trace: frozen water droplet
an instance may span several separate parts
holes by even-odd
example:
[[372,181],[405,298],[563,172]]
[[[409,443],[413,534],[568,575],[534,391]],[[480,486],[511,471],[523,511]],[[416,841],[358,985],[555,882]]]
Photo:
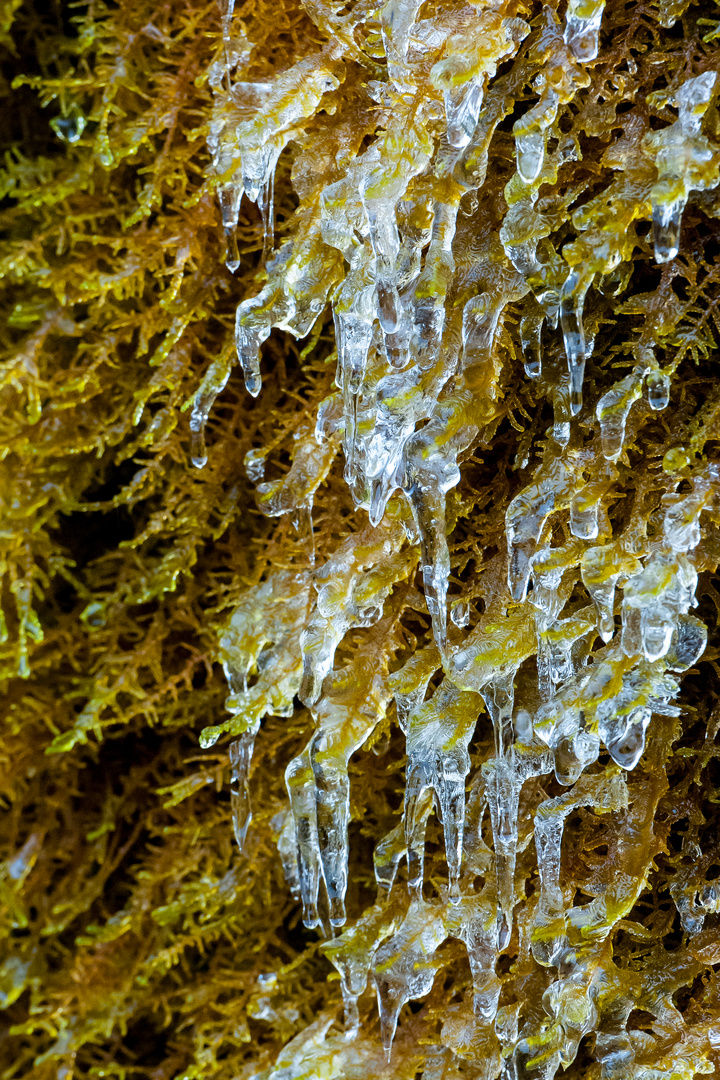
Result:
[[650,405],[653,410],[658,411],[664,410],[668,405],[670,392],[670,378],[668,374],[660,371],[650,371],[646,377],[646,382],[648,393],[648,400]]
[[245,471],[248,478],[252,483],[258,483],[262,481],[265,473],[267,449],[262,448],[260,449],[252,449],[246,453],[244,460]]
[[686,202],[685,197],[670,202],[654,203],[652,210],[653,236],[655,261],[660,264],[670,261],[677,255],[679,248],[679,242],[682,215]]
[[86,121],[85,117],[77,105],[71,105],[65,114],[50,120],[50,126],[60,140],[73,145],[79,141],[86,127]]
[[191,461],[194,466],[198,468],[203,468],[207,462],[207,454],[204,433],[204,424],[196,431],[191,430]]
[[538,177],[542,168],[545,152],[545,131],[531,131],[515,135],[517,167],[519,174],[527,184],[532,184]]
[[573,536],[583,539],[593,539],[597,537],[599,532],[598,519],[599,506],[597,500],[589,501],[586,493],[582,490],[574,495],[570,507],[570,523]]
[[646,733],[652,714],[648,708],[638,708],[628,717],[616,737],[606,744],[611,758],[621,767],[629,771],[635,768],[644,750]]

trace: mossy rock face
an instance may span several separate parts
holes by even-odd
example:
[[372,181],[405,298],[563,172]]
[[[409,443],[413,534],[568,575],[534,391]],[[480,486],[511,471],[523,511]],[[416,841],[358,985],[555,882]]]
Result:
[[720,856],[718,841],[720,406],[716,365],[720,279],[720,24],[702,3],[467,4],[454,0],[281,4],[9,3],[0,12],[2,79],[0,402],[0,806],[0,1074],[8,1080],[205,1080],[533,1078],[685,1080],[720,1071]]

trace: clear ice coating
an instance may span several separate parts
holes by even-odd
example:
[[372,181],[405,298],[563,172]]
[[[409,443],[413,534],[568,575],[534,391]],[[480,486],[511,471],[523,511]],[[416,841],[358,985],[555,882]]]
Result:
[[679,251],[682,215],[691,191],[702,191],[717,185],[720,174],[720,155],[701,132],[702,121],[714,95],[718,72],[708,71],[703,74],[687,80],[672,94],[667,96],[668,104],[674,105],[678,111],[678,119],[667,128],[648,134],[643,141],[647,151],[654,157],[658,178],[650,193],[652,210],[654,251],[656,262],[663,263],[673,259]]
[[599,46],[599,33],[606,0],[569,0],[567,9],[564,36],[566,42],[577,59],[582,62],[593,60],[597,57]]
[[366,988],[371,967],[379,946],[399,927],[404,909],[396,904],[392,909],[377,903],[360,919],[340,936],[323,943],[321,949],[339,972],[345,1012],[345,1027],[348,1038],[356,1038],[360,1025],[357,1000]]
[[621,455],[625,439],[627,421],[632,405],[641,397],[643,374],[642,370],[635,369],[632,373],[611,388],[599,401],[596,408],[596,415],[600,425],[602,451],[606,459],[614,462]]
[[198,468],[202,468],[207,462],[207,454],[205,442],[205,429],[208,417],[216,399],[226,386],[231,370],[231,361],[228,355],[211,364],[195,396],[193,403],[189,426],[191,434],[191,463]]
[[[202,732],[204,747],[229,734],[232,824],[241,850],[251,821],[248,776],[255,736],[265,715],[292,716],[299,698],[309,723],[284,772],[288,800],[271,821],[288,888],[302,903],[304,925],[332,935],[320,947],[340,975],[346,1036],[332,1036],[324,1019],[287,1044],[270,1080],[362,1067],[361,997],[374,982],[387,1057],[404,1003],[429,995],[449,937],[468,952],[473,1002],[441,1022],[442,1045],[428,1057],[427,1077],[453,1080],[465,1053],[487,1080],[549,1080],[574,1060],[583,1037],[593,1033],[600,1080],[660,1080],[670,1073],[639,1067],[648,1035],[627,1029],[637,1003],[612,966],[611,931],[630,912],[652,864],[652,811],[660,797],[648,765],[626,778],[653,749],[653,717],[678,717],[679,678],[704,654],[708,628],[691,614],[703,560],[702,514],[717,504],[718,467],[667,454],[656,488],[637,495],[657,502],[649,525],[627,525],[613,509],[643,418],[667,409],[676,376],[668,346],[678,299],[666,289],[661,312],[640,295],[627,310],[640,317],[630,373],[585,387],[585,367],[604,330],[594,302],[623,304],[638,245],[635,222],[652,212],[655,259],[662,264],[676,256],[687,197],[718,185],[720,153],[709,137],[717,74],[709,70],[654,98],[677,109],[677,121],[656,132],[634,113],[615,139],[616,99],[582,96],[599,52],[604,0],[569,0],[563,21],[546,5],[531,25],[494,7],[443,5],[422,17],[419,0],[349,6],[306,0],[303,9],[331,42],[267,82],[242,82],[252,50],[229,4],[222,13],[224,54],[208,76],[215,102],[207,142],[230,271],[240,266],[236,233],[242,194],[259,206],[266,263],[261,290],[240,300],[234,342],[248,393],[261,393],[261,349],[274,330],[326,336],[331,309],[337,350],[336,391],[323,382],[306,418],[285,440],[247,451],[244,467],[263,515],[288,518],[300,537],[290,567],[274,568],[237,603],[219,647],[229,687],[228,720]],[[373,749],[381,760],[395,719],[406,741],[406,784],[373,851],[376,902],[358,914],[350,890],[353,760]],[[464,460],[472,453],[491,467],[494,433],[506,420],[519,432],[514,475],[500,476],[487,498],[500,527],[496,553],[468,583],[455,525],[465,515]],[[571,813],[610,819],[608,866],[631,866],[611,880],[598,869],[589,902],[578,903],[563,874]],[[720,912],[720,890],[704,868],[682,868],[670,890],[686,933],[699,934],[706,916]],[[228,349],[208,367],[190,411],[191,460],[203,467],[207,417],[231,375]],[[500,201],[485,196],[490,140],[530,87],[531,101],[512,126],[516,161]],[[500,958],[515,936],[543,971],[522,992],[543,1005],[528,1017],[524,1001],[504,1000]],[[280,155],[292,141],[299,208],[274,248],[273,182]],[[333,476],[341,449],[353,520],[338,517],[334,547],[327,549],[318,492]],[[586,146],[579,134],[603,135],[611,135],[594,168],[612,177],[597,190],[559,184]],[[533,438],[534,421],[508,390],[523,375],[554,410],[547,443]],[[520,881],[534,842],[540,889],[529,906]],[[345,81],[357,115],[346,124],[336,90]],[[560,246],[557,230],[572,206],[573,237]],[[399,620],[406,602],[414,610],[413,641]],[[439,858],[426,849],[442,826]],[[565,791],[548,797],[549,774]],[[596,411],[584,420],[583,395]],[[364,68],[358,85],[350,61]]]
[[477,694],[460,690],[446,679],[429,701],[419,707],[410,715],[407,730],[407,767],[404,814],[408,869],[408,886],[415,899],[422,899],[425,837],[425,823],[424,800],[428,791],[433,791],[443,824],[449,879],[449,896],[452,903],[460,900],[460,869],[465,803],[465,781],[471,765],[467,748],[474,731],[480,704]]
[[398,1019],[401,1008],[408,1001],[426,996],[431,989],[439,963],[435,957],[436,952],[447,936],[442,907],[438,904],[430,904],[419,898],[412,901],[403,922],[393,936],[376,950],[372,972],[376,987],[381,1027],[381,1039],[389,1060]]
[[592,280],[593,274],[572,269],[563,286],[560,298],[560,315],[563,337],[568,365],[570,410],[573,416],[578,414],[582,407],[582,391],[587,350],[583,322],[583,311],[585,296]]

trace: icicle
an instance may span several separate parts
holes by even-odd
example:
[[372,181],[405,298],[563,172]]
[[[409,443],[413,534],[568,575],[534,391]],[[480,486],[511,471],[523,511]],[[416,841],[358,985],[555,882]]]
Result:
[[330,924],[338,927],[345,922],[344,898],[347,886],[348,864],[348,829],[350,812],[348,766],[349,759],[372,733],[385,710],[387,695],[377,674],[371,674],[358,660],[354,665],[334,674],[331,683],[314,709],[318,727],[310,743],[310,758],[314,777],[319,855],[328,898]]
[[539,620],[538,635],[538,664],[539,686],[542,696],[547,700],[552,699],[556,694],[558,687],[575,675],[576,665],[577,642],[595,629],[595,612],[590,606],[563,620]]
[[573,477],[562,457],[558,456],[549,463],[547,476],[528,486],[513,499],[506,512],[506,531],[508,547],[508,585],[512,598],[517,601],[524,599],[529,581],[531,560],[535,553],[538,541],[547,517],[556,509],[568,504],[572,495]]
[[266,516],[273,517],[289,514],[293,523],[305,545],[310,563],[314,563],[314,541],[312,523],[312,509],[315,492],[328,474],[337,453],[339,438],[331,437],[318,444],[314,430],[309,422],[305,422],[294,434],[291,467],[280,479],[258,483],[256,489],[257,508]]
[[596,415],[600,423],[602,450],[606,459],[614,461],[620,456],[623,446],[627,419],[631,406],[641,395],[643,372],[636,369],[609,390],[599,401],[596,408]]
[[484,87],[482,82],[471,80],[459,86],[444,89],[444,100],[447,123],[447,138],[450,145],[455,148],[461,149],[467,146],[476,128],[484,94]]
[[426,369],[436,362],[445,323],[445,299],[455,266],[452,245],[455,234],[461,191],[460,187],[454,192],[455,198],[451,201],[436,201],[433,208],[433,219],[430,243],[425,259],[424,268],[413,289],[415,310],[414,315],[414,344],[419,365]]
[[[247,591],[240,600],[219,643],[219,654],[230,690],[225,705],[232,716],[222,724],[204,729],[200,737],[201,746],[213,746],[220,735],[227,731],[234,735],[257,730],[263,717],[270,712],[276,715],[292,715],[294,697],[299,687],[302,664],[299,652],[300,633],[306,617],[309,588],[308,575],[294,572],[271,574],[266,582]],[[248,676],[254,668],[258,673],[252,686],[248,687]]]
[[372,201],[365,201],[370,231],[370,237],[376,261],[375,277],[377,294],[377,313],[383,331],[387,334],[395,334],[400,323],[400,301],[397,288],[397,261],[400,245],[394,206],[382,200]]
[[334,302],[333,307],[338,355],[338,382],[342,389],[344,418],[343,444],[346,463],[345,478],[352,486],[358,479],[358,469],[356,433],[357,429],[357,398],[364,379],[368,356],[372,341],[375,298],[371,246],[366,243],[352,253],[350,270]]
[[[406,855],[407,849],[405,838],[404,822],[401,822],[393,829],[376,845],[373,855],[374,871],[378,891],[377,904],[383,904],[388,899],[394,883],[400,861]],[[431,807],[429,801],[428,814]]]
[[403,537],[402,527],[395,522],[377,530],[369,528],[364,532],[352,535],[315,574],[315,583],[318,591],[317,606],[301,635],[303,677],[299,695],[305,704],[312,705],[319,699],[324,680],[332,668],[336,647],[350,626],[369,626],[379,617],[386,599],[396,583],[405,578],[416,564],[417,554],[410,550],[399,551]]
[[239,268],[240,260],[236,232],[243,189],[241,180],[218,185],[217,190],[226,242],[226,253],[225,262],[229,271],[233,273]]
[[594,539],[599,535],[600,529],[599,513],[602,505],[602,500],[612,483],[617,477],[617,472],[613,466],[606,465],[600,468],[599,474],[595,476],[574,495],[570,504],[570,525],[573,536],[582,539]]
[[495,743],[495,758],[492,781],[488,786],[488,790],[495,848],[498,903],[509,924],[514,904],[514,875],[517,845],[517,812],[520,789],[511,752],[514,736],[512,721],[515,671],[514,667],[492,679],[481,692],[492,721]]
[[583,489],[574,495],[570,507],[570,523],[573,536],[586,539],[593,539],[597,537],[599,532],[598,517],[599,503]]
[[249,825],[252,819],[248,782],[249,769],[253,751],[255,736],[255,731],[247,731],[229,745],[229,756],[231,768],[231,809],[234,834],[240,851],[243,851]]
[[407,775],[404,802],[404,847],[407,860],[407,884],[410,895],[421,900],[424,881],[424,859],[425,839],[427,819],[435,804],[435,792],[426,773],[415,772]]
[[443,823],[449,878],[449,894],[451,902],[458,902],[462,837],[465,807],[465,781],[470,765],[467,747],[474,731],[479,708],[479,700],[476,693],[460,690],[446,678],[432,698],[411,715],[407,735],[407,753],[408,757],[405,802],[405,825],[408,856],[408,884],[415,896],[420,898],[422,894],[425,826],[422,813],[423,799],[428,790],[435,792]]
[[535,960],[546,967],[557,963],[567,945],[563,918],[564,898],[560,883],[561,850],[565,819],[571,811],[581,806],[593,806],[605,812],[625,809],[628,804],[628,795],[624,777],[619,771],[607,769],[598,776],[582,776],[573,789],[556,798],[547,800],[540,805],[535,815],[535,840],[541,889],[532,938],[532,949]]
[[276,843],[283,867],[284,878],[293,898],[297,901],[301,899],[297,852],[297,842],[292,809],[288,805],[287,809],[281,810],[273,818],[271,824],[276,834]]
[[577,415],[582,407],[582,390],[587,349],[583,325],[583,311],[585,296],[595,274],[572,268],[562,288],[560,302],[560,316],[570,379],[570,409],[573,416]]
[[670,648],[666,656],[665,661],[670,671],[683,672],[688,670],[695,665],[702,655],[707,645],[708,632],[706,625],[692,616],[680,614],[677,620]]
[[611,758],[623,769],[630,770],[635,768],[644,750],[646,732],[652,716],[650,710],[645,707],[641,707],[634,710],[626,717],[618,716],[611,735],[608,725],[605,725],[601,733]]
[[261,390],[262,380],[260,369],[260,345],[270,335],[271,323],[251,318],[251,312],[247,311],[245,302],[238,307],[236,315],[236,328],[235,335],[237,354],[242,367],[246,389],[253,397],[257,397]]
[[384,513],[388,498],[402,480],[402,460],[406,445],[418,421],[432,410],[437,393],[448,375],[440,363],[435,370],[423,373],[417,366],[401,372],[393,372],[381,379],[376,387],[374,426],[365,441],[365,471],[372,484],[370,519],[373,524],[378,524]]
[[315,552],[314,535],[312,519],[313,501],[312,495],[307,503],[299,505],[291,513],[291,520],[300,540],[307,551],[309,564],[315,566]]
[[[422,569],[425,598],[432,621],[435,640],[442,652],[447,648],[447,617],[446,600],[450,567],[449,551],[447,544],[445,512],[445,493],[458,483],[460,475],[456,462],[436,461],[434,470],[431,462],[423,462],[428,468],[422,470],[415,465],[415,460],[422,460],[418,452],[417,459],[411,457],[412,465],[408,463],[406,479],[403,486],[410,498],[421,539]],[[418,438],[418,451],[422,439]]]
[[678,614],[687,614],[690,606],[696,605],[697,572],[685,556],[661,552],[652,556],[641,571],[629,578],[624,587],[622,614],[623,620],[622,647],[627,656],[633,657],[642,652],[650,662],[656,660],[668,653]]
[[542,329],[545,317],[545,313],[538,304],[536,309],[523,315],[520,322],[520,337],[524,360],[524,368],[527,376],[534,379],[542,377],[542,362],[541,341]]
[[231,361],[230,356],[226,355],[214,361],[210,366],[195,396],[190,418],[191,446],[191,460],[193,465],[198,468],[203,468],[207,461],[207,455],[205,443],[205,427],[211,409],[216,399],[226,386],[231,368]]
[[663,263],[673,259],[678,252],[682,214],[691,191],[716,187],[720,174],[720,154],[701,133],[702,119],[711,103],[718,72],[708,71],[687,81],[667,100],[678,108],[678,119],[667,128],[648,134],[644,140],[645,146],[655,157],[658,173],[658,181],[650,192],[653,221],[654,252],[656,262]]
[[569,442],[571,430],[570,385],[570,378],[568,374],[564,373],[554,387],[552,396],[554,413],[553,420],[553,437],[558,446],[565,447]]
[[395,698],[398,722],[403,732],[407,734],[410,717],[423,702],[430,680],[441,665],[440,655],[434,644],[416,651],[404,666],[390,676],[389,681],[391,694]]
[[[346,759],[337,763],[325,759],[317,747],[323,745],[317,738],[313,740],[311,752],[315,782],[315,787],[318,839],[323,875],[328,895],[330,924],[335,927],[344,925],[345,919],[344,898],[347,886],[348,860],[348,828],[350,811],[349,796],[349,783]],[[323,732],[319,740],[325,737]]]
[[598,54],[599,44],[599,33],[606,0],[569,0],[566,17],[564,39],[579,62],[587,62],[596,58]]
[[620,575],[620,570],[616,566],[617,554],[614,545],[608,545],[588,549],[583,555],[581,563],[581,572],[582,580],[597,610],[597,623],[598,631],[604,642],[609,642],[614,633],[614,600],[616,584]]
[[391,939],[380,946],[377,951],[373,968],[373,977],[376,984],[383,1046],[389,1061],[400,1010],[407,1001],[424,997],[430,992],[439,963],[434,958],[437,949],[447,937],[441,906],[416,899],[411,904],[401,926]]
[[537,81],[542,93],[540,102],[514,123],[513,132],[515,139],[517,170],[525,184],[532,184],[539,176],[544,162],[548,128],[554,123],[560,102],[560,98],[555,90],[546,86],[545,78],[542,74]]
[[403,87],[408,80],[407,55],[411,30],[415,22],[422,0],[388,0],[380,10],[380,22],[390,78],[399,87]]
[[267,448],[261,448],[259,449],[252,449],[246,453],[244,460],[245,471],[248,478],[252,483],[258,483],[262,481],[265,473],[266,461],[268,452]]
[[391,912],[377,904],[372,907],[350,928],[339,937],[321,944],[320,948],[339,972],[345,1012],[345,1030],[347,1039],[354,1040],[357,1036],[360,1027],[357,1005],[358,998],[366,989],[369,971],[377,951],[382,942],[396,930],[403,912],[402,907],[396,904]]
[[457,32],[448,37],[445,43],[445,55],[433,65],[430,75],[432,85],[443,94],[446,118],[446,138],[451,147],[461,149],[468,145],[475,131],[483,99],[486,81],[495,75],[498,61],[513,52],[529,31],[529,26],[520,18],[501,18],[496,11],[480,10],[476,19],[465,27],[460,23],[457,27]]
[[463,367],[467,369],[473,365],[486,363],[490,357],[499,318],[502,311],[502,298],[496,298],[494,303],[488,294],[482,293],[470,299],[463,308],[462,334],[463,348]]
[[603,1008],[602,1025],[595,1038],[595,1059],[601,1064],[601,1080],[621,1080],[634,1074],[635,1050],[627,1031],[628,1018],[635,1005],[634,999],[630,996],[623,996],[615,999],[610,1006]]
[[464,897],[457,907],[448,911],[447,920],[448,933],[464,942],[467,950],[473,982],[474,995],[473,1000],[474,1012],[486,1023],[490,1023],[495,1019],[502,985],[495,969],[498,953],[498,927],[496,899],[486,887],[481,896]]
[[300,888],[303,910],[303,923],[308,929],[317,926],[320,921],[317,907],[320,878],[320,859],[314,778],[308,749],[291,761],[286,769],[285,778],[293,814],[295,827]]

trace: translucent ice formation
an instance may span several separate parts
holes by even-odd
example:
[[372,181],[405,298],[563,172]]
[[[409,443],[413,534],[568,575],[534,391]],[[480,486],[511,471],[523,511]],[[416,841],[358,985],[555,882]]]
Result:
[[400,1010],[407,1001],[425,996],[431,988],[439,964],[434,954],[447,936],[441,907],[436,904],[429,904],[420,899],[414,899],[401,925],[394,935],[377,949],[372,971],[377,990],[382,1042],[389,1059]]
[[716,186],[720,172],[720,153],[701,132],[702,120],[714,95],[717,73],[712,70],[685,81],[674,94],[668,96],[668,102],[678,109],[678,119],[669,128],[647,134],[644,144],[655,159],[658,179],[650,194],[652,206],[654,247],[656,263],[664,263],[675,257],[679,248],[682,215],[690,192]]
[[[652,826],[678,706],[679,678],[703,657],[707,627],[691,615],[700,573],[709,565],[720,475],[705,444],[717,435],[715,405],[683,415],[682,451],[669,451],[666,418],[686,391],[677,373],[685,353],[700,358],[712,346],[685,333],[694,312],[712,309],[700,273],[684,293],[673,285],[680,266],[665,267],[652,295],[629,288],[648,247],[640,223],[653,217],[655,259],[664,264],[678,252],[680,218],[691,192],[708,193],[720,177],[720,155],[711,140],[716,73],[689,68],[679,88],[631,98],[640,59],[608,74],[600,53],[604,0],[570,0],[562,22],[549,6],[521,20],[511,8],[460,3],[424,8],[414,0],[352,4],[307,0],[303,7],[326,43],[268,83],[232,81],[242,53],[212,85],[216,98],[209,143],[231,266],[240,192],[259,202],[267,250],[272,249],[272,179],[281,153],[291,143],[297,204],[255,295],[245,294],[236,312],[236,349],[250,395],[261,392],[260,350],[274,328],[324,343],[334,327],[337,367],[331,344],[297,369],[320,403],[297,427],[280,478],[265,479],[270,448],[252,449],[244,461],[262,513],[289,517],[307,537],[310,559],[271,572],[250,594],[258,622],[242,600],[221,643],[233,718],[204,734],[204,743],[231,732],[232,822],[241,845],[250,821],[248,774],[255,734],[265,713],[289,714],[298,697],[308,729],[283,764],[289,804],[272,821],[288,885],[302,901],[304,926],[338,934],[320,947],[339,973],[347,1037],[366,1063],[362,1015],[369,972],[377,990],[382,1045],[389,1056],[403,1004],[428,996],[440,965],[468,953],[473,997],[452,1003],[422,1067],[426,1076],[553,1080],[590,1034],[601,1080],[658,1080],[671,1074],[644,1031],[630,1030],[634,1009],[674,1016],[629,965],[614,964],[615,929],[644,937],[630,915],[662,845]],[[358,762],[404,740],[405,787],[369,822],[356,818]],[[689,934],[720,908],[713,881],[682,871],[670,890]],[[191,458],[205,464],[203,432],[213,402],[228,382],[231,360],[225,351],[208,369],[191,410]],[[282,1070],[325,1069],[335,1037],[322,1028],[284,1055]],[[348,888],[352,858],[377,824],[372,846],[377,901],[362,911],[361,889]],[[618,312],[635,318],[624,339],[607,336]],[[669,103],[678,121],[655,131],[658,109]],[[351,1075],[339,1049],[328,1075]],[[591,847],[573,848],[576,830]]]

